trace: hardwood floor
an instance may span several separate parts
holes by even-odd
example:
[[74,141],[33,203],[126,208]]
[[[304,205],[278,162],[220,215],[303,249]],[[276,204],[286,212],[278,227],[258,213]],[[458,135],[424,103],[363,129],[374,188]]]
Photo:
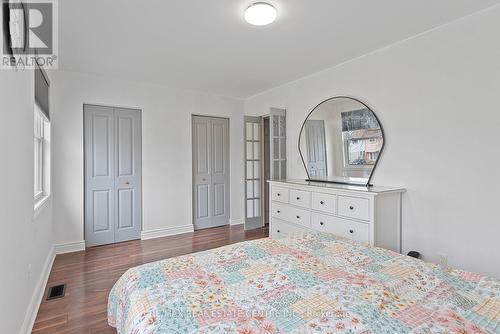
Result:
[[244,232],[242,225],[232,227],[228,226],[197,231],[193,233],[142,241],[138,240],[91,248],[84,251],[60,255],[56,257],[47,285],[51,286],[63,283],[67,284],[66,294],[64,298],[49,301],[45,301],[45,295],[40,307],[33,330],[36,334],[47,333],[53,334],[68,333],[117,333],[114,329],[107,325],[107,299],[110,291],[115,282],[127,269],[141,264],[218,247],[242,241],[268,237],[268,227]]

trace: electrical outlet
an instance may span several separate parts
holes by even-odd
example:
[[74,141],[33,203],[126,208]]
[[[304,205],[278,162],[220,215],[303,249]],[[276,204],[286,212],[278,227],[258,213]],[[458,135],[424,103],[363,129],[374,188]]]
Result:
[[31,280],[32,276],[32,264],[28,264],[27,273],[28,279]]
[[439,265],[443,268],[448,268],[448,255],[444,253],[437,253],[438,257]]

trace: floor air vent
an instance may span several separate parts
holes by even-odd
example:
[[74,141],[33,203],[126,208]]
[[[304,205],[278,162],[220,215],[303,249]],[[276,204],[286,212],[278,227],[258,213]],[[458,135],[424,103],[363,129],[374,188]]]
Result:
[[62,284],[54,286],[53,286],[49,288],[48,294],[46,300],[51,300],[60,298],[64,297],[66,288],[66,284]]

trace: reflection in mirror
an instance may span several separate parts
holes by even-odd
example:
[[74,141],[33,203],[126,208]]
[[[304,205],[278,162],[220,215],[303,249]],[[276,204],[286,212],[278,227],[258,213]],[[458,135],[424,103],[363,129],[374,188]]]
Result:
[[344,97],[337,97],[325,101],[319,105],[309,114],[302,127],[299,139],[299,148],[308,176],[309,180],[364,185],[369,184],[374,169],[382,151],[384,142],[383,130],[376,116],[366,105],[355,99]]

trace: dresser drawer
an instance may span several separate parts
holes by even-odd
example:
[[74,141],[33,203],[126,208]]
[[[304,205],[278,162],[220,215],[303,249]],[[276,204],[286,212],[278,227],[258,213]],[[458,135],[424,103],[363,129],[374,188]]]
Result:
[[274,219],[272,219],[271,223],[270,232],[271,238],[277,239],[286,237],[291,235],[295,235],[302,234],[307,232],[307,230],[302,228],[298,226]]
[[365,243],[369,243],[369,224],[358,222],[353,221],[337,217],[325,215],[317,213],[312,213],[311,223],[313,229],[318,231],[330,233],[347,238]]
[[370,220],[370,209],[369,200],[364,198],[351,197],[345,196],[338,196],[338,215],[367,221]]
[[291,189],[289,195],[289,203],[295,205],[306,208],[310,208],[311,194],[310,192],[306,191],[297,190]]
[[335,208],[336,210],[336,196],[334,195],[329,194],[317,193],[313,192],[312,195],[312,200],[311,205],[312,209],[320,211],[328,212],[329,213],[334,214],[336,213]]
[[272,186],[271,189],[271,199],[274,201],[276,201],[284,203],[288,203],[289,201],[289,189],[285,188],[278,187]]
[[272,217],[273,217],[307,227],[310,227],[310,215],[311,215],[310,211],[298,208],[283,204],[274,202],[272,204],[271,213]]

